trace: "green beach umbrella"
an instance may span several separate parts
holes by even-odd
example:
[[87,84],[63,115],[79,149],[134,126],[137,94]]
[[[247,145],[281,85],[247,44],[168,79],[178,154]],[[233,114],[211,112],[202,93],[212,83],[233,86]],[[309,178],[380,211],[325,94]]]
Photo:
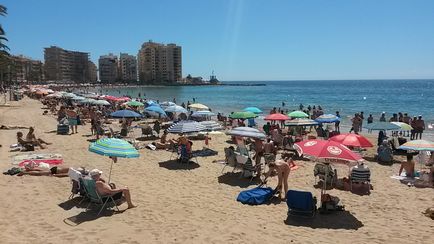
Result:
[[130,106],[141,107],[139,106],[144,106],[144,104],[138,101],[130,101],[126,103],[126,105]]
[[256,118],[257,116],[257,115],[251,112],[234,112],[229,115],[229,118],[234,119],[245,119]]
[[[103,156],[128,158],[135,158],[139,157],[139,152],[131,144],[124,140],[115,138],[102,138],[93,143],[90,144],[88,150]],[[111,173],[114,159],[113,157],[112,163],[110,168],[109,181],[110,183]]]
[[309,116],[309,115],[301,111],[294,111],[287,114],[287,115],[292,118],[308,118]]

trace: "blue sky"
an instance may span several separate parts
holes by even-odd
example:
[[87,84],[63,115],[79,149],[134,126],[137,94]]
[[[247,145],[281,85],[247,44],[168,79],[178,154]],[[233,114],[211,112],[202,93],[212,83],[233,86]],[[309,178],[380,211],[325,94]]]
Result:
[[207,77],[214,71],[220,80],[285,80],[308,79],[347,79],[434,78],[434,0],[422,0],[276,0],[141,0],[77,0],[71,1],[49,0],[7,0],[2,2],[8,9],[9,15],[0,19],[9,40],[8,44],[13,54],[21,54],[43,60],[43,47],[56,45],[66,49],[90,52],[94,63],[101,54],[125,52],[136,55],[142,43],[151,39],[156,42],[175,43],[183,47],[183,76],[189,74]]

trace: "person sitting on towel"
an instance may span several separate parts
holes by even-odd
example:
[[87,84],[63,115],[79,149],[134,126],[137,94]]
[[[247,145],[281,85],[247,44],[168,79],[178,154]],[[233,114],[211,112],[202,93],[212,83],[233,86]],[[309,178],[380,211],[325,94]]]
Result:
[[41,148],[45,148],[41,145],[44,144],[49,145],[52,143],[49,143],[39,138],[36,138],[36,137],[34,133],[34,127],[30,127],[29,130],[28,134],[26,136],[26,141],[31,142],[35,145],[37,145],[41,147]]
[[126,186],[123,188],[116,188],[112,189],[112,187],[103,180],[101,178],[102,171],[101,171],[97,169],[94,169],[89,172],[89,174],[94,181],[95,179],[96,185],[96,189],[98,193],[99,194],[103,197],[107,195],[112,195],[112,196],[114,200],[118,200],[122,198],[123,195],[128,205],[128,209],[136,207],[132,202],[131,197],[130,190]]
[[[269,170],[266,174],[265,172],[265,177],[264,181],[271,175],[273,171],[277,171],[278,180],[278,184],[276,188],[279,196],[282,200],[286,200],[286,193],[288,190],[288,180],[290,171],[292,166],[295,165],[291,157],[286,157],[283,159],[281,159],[274,162],[271,162],[268,164]],[[285,197],[283,199],[282,196],[282,185],[283,185]]]

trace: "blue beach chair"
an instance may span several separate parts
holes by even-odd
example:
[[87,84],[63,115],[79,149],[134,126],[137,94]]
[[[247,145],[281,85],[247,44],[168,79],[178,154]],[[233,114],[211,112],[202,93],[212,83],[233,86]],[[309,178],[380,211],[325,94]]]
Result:
[[289,190],[286,195],[287,199],[288,211],[288,217],[293,216],[314,217],[316,212],[316,204],[317,200],[313,196],[311,192],[300,191],[294,190]]

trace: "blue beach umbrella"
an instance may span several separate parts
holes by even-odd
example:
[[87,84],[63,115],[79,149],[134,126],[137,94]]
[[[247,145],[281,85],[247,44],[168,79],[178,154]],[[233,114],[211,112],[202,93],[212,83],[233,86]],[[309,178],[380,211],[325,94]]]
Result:
[[251,112],[257,114],[259,114],[263,112],[263,111],[256,107],[246,107],[248,108],[244,108],[243,111]]
[[174,133],[178,134],[183,133],[190,133],[202,131],[206,130],[206,127],[203,125],[195,121],[181,121],[169,127],[167,131],[170,133]]
[[155,104],[150,106],[149,106],[145,108],[145,112],[152,113],[150,114],[155,113],[156,113],[160,115],[165,117],[167,116],[164,110],[159,106]]
[[[93,143],[90,144],[88,150],[92,152],[96,153],[100,155],[112,157],[131,158],[135,158],[139,157],[139,152],[131,144],[124,140],[115,138],[102,138]],[[112,161],[109,176],[109,183],[110,181],[112,168],[114,159]]]
[[400,130],[401,127],[395,124],[388,122],[372,122],[374,123],[367,124],[363,126],[365,128],[371,130]]
[[175,104],[175,105],[168,106],[166,109],[164,109],[165,112],[178,113],[183,113],[187,114],[189,112],[186,109],[181,106]]
[[315,121],[319,123],[334,123],[341,120],[340,119],[340,118],[335,115],[331,114],[325,114],[323,115],[322,115],[316,118]]
[[142,115],[130,110],[119,110],[110,114],[111,117],[118,118],[138,118],[142,117]]
[[144,103],[148,106],[157,105],[159,104],[157,102],[152,100],[149,100]]

